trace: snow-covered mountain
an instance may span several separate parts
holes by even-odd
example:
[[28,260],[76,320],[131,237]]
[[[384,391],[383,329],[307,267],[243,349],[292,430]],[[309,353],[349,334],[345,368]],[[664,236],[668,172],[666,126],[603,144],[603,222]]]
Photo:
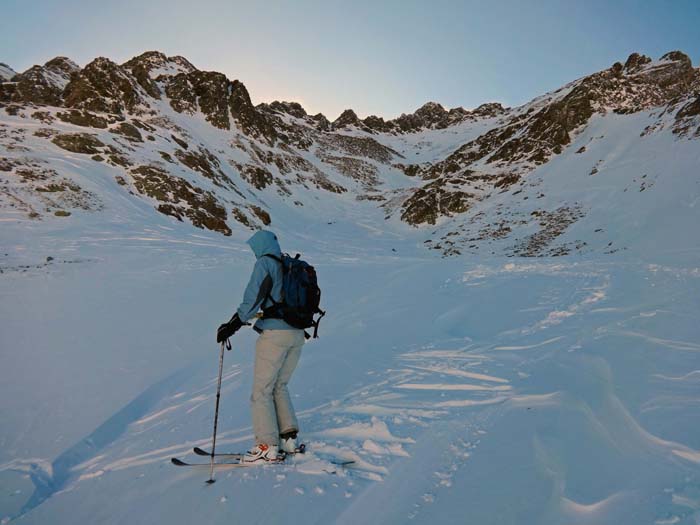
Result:
[[[695,162],[700,136],[700,73],[681,52],[670,52],[656,61],[638,54],[514,109],[487,103],[471,111],[428,103],[412,114],[388,121],[374,116],[361,119],[350,109],[331,123],[323,114],[309,116],[299,104],[282,102],[253,106],[245,86],[218,73],[199,70],[184,58],[149,51],[120,65],[101,57],[82,68],[63,56],[25,71],[0,84],[0,133],[2,189],[0,211],[6,219],[72,222],[74,213],[116,214],[106,202],[124,196],[151,203],[155,210],[181,221],[229,235],[233,229],[254,228],[268,224],[284,228],[286,215],[328,222],[342,207],[360,208],[402,232],[406,224],[414,227],[416,241],[445,255],[484,252],[520,256],[630,248],[615,232],[623,217],[612,215],[595,195],[601,187],[628,200],[640,224],[653,219],[645,201],[658,192],[685,192],[684,183],[694,184],[688,166]],[[562,202],[549,188],[560,184],[579,189]],[[52,160],[71,158],[69,167]],[[670,178],[687,180],[679,184],[663,182]],[[633,189],[646,195],[621,195]],[[624,168],[615,160],[624,156]],[[670,233],[677,225],[666,223]]]
[[[700,391],[700,235],[700,71],[676,51],[654,61],[638,54],[514,109],[491,103],[469,110],[430,103],[398,119],[363,118],[349,109],[333,122],[290,101],[253,105],[242,82],[198,69],[186,59],[148,52],[121,65],[101,57],[81,68],[63,56],[21,73],[3,72],[0,95],[0,519],[4,523],[263,523],[696,524],[700,518],[700,429],[696,423]],[[261,225],[276,230],[284,250],[301,253],[318,271],[326,311],[318,339],[307,344],[290,386],[309,452],[284,464],[257,469],[219,471],[214,486],[203,486],[208,472],[171,466],[172,455],[195,461],[191,447],[210,445],[219,350],[213,333],[238,304],[254,259],[244,241]],[[255,333],[244,328],[226,354],[217,449],[238,452],[252,444],[249,407]],[[345,469],[331,463],[332,456],[355,461]]]

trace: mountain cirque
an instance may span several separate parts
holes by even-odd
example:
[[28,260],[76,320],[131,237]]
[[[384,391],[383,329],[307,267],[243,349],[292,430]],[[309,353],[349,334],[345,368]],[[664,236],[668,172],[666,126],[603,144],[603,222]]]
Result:
[[[497,103],[484,104],[471,111],[461,108],[446,109],[434,101],[390,121],[374,115],[361,119],[349,108],[331,123],[323,114],[309,115],[300,104],[292,102],[253,103],[243,83],[216,72],[200,71],[186,59],[149,51],[120,65],[101,57],[81,68],[68,58],[58,57],[19,74],[0,62],[0,209],[11,219],[41,221],[71,221],[77,213],[107,213],[116,194],[149,203],[158,213],[230,236],[233,228],[284,227],[279,217],[306,209],[331,222],[334,206],[353,202],[405,232],[415,230],[418,241],[444,255],[479,252],[529,256],[553,256],[595,249],[612,253],[618,248],[574,238],[560,242],[560,237],[591,212],[593,204],[584,202],[586,182],[605,175],[612,153],[589,159],[601,142],[634,140],[639,149],[647,137],[664,135],[700,148],[700,72],[682,52],[674,51],[654,60],[636,53],[604,70],[582,78],[517,108],[505,108]],[[581,172],[581,197],[549,192],[555,173]],[[625,128],[625,135],[606,132],[592,136],[595,125],[604,129]],[[642,189],[650,189],[659,174],[650,174]]]

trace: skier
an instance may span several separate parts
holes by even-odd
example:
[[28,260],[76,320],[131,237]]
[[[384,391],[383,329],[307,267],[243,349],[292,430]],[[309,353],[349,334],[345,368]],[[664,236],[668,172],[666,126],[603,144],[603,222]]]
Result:
[[276,235],[269,231],[259,230],[247,242],[256,256],[256,261],[241,304],[229,322],[222,324],[217,330],[217,342],[221,343],[233,335],[261,309],[267,313],[256,321],[253,329],[260,334],[256,344],[254,370],[254,379],[251,398],[251,408],[256,446],[244,455],[243,462],[274,461],[280,458],[281,453],[294,453],[297,449],[298,423],[289,394],[287,385],[297,365],[305,339],[304,330],[292,327],[280,318],[274,318],[274,307],[282,301],[283,268],[280,262],[282,254]]

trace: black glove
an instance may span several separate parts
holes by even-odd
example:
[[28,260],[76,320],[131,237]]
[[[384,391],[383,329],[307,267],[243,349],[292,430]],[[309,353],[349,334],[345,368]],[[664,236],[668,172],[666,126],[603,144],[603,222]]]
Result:
[[240,319],[236,312],[230,321],[221,325],[220,326],[217,331],[217,344],[225,341],[233,335],[241,328],[244,324]]

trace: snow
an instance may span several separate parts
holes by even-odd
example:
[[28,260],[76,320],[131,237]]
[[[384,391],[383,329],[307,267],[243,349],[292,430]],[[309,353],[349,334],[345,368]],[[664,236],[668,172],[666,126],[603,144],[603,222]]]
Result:
[[[700,437],[692,416],[698,404],[698,278],[687,266],[661,271],[641,261],[561,259],[557,261],[437,260],[414,253],[401,260],[379,255],[364,256],[349,263],[321,251],[334,244],[332,232],[322,246],[287,233],[282,244],[301,251],[318,266],[329,312],[322,326],[321,339],[308,344],[291,387],[309,448],[308,458],[251,472],[223,471],[214,487],[201,489],[205,473],[176,469],[167,463],[172,456],[186,457],[193,446],[209,446],[217,364],[213,330],[237,301],[252,261],[241,241],[165,230],[47,238],[28,244],[3,233],[3,248],[19,258],[33,257],[25,253],[78,253],[84,262],[1,274],[2,307],[3,486],[23,488],[25,473],[48,482],[23,516],[26,522],[124,521],[186,523],[194,521],[264,523],[302,514],[307,522],[451,523],[467,512],[477,523],[504,523],[518,515],[537,523],[633,523],[677,519],[680,524],[697,518]],[[254,334],[243,331],[225,357],[219,450],[243,450],[252,440],[248,409]],[[4,516],[13,516],[32,497],[32,489],[2,500]],[[382,241],[357,236],[356,253],[372,254]],[[332,469],[326,458],[334,455],[357,461],[350,469]],[[458,308],[460,322],[444,321],[444,313]],[[472,287],[463,275],[481,275],[482,286]],[[555,312],[571,312],[557,323],[544,323]],[[263,501],[266,505],[231,505],[234,501]],[[591,302],[598,286],[605,286],[606,294]],[[435,287],[433,283],[450,281],[451,287]]]

